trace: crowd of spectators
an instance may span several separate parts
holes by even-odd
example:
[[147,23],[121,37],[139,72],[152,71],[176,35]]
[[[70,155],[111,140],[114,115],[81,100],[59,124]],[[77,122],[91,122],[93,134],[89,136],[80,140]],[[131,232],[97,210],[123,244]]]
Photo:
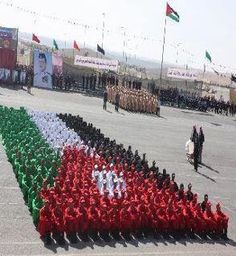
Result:
[[30,84],[32,84],[33,74],[33,68],[32,66],[20,65],[17,64],[15,68],[12,70],[1,68],[0,71],[0,84],[3,85],[7,85],[7,86],[11,85],[15,88],[18,86],[22,87],[23,86]]

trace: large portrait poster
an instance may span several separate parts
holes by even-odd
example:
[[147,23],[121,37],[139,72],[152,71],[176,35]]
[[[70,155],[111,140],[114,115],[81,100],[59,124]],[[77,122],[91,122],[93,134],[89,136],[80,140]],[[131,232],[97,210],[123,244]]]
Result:
[[38,50],[35,50],[34,53],[34,86],[37,87],[52,89],[52,54],[48,52],[42,52]]
[[2,48],[14,50],[16,51],[17,47],[18,39],[18,29],[14,28],[10,28],[2,27],[0,25],[0,48]]

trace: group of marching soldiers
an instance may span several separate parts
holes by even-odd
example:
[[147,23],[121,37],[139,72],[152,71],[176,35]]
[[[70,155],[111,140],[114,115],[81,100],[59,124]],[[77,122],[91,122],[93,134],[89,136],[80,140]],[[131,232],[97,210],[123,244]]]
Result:
[[160,101],[159,101],[157,96],[151,94],[143,89],[139,90],[118,86],[108,86],[107,89],[107,93],[104,94],[104,101],[108,100],[110,102],[115,105],[116,111],[118,111],[119,107],[128,111],[133,112],[146,113],[158,115],[160,114]]

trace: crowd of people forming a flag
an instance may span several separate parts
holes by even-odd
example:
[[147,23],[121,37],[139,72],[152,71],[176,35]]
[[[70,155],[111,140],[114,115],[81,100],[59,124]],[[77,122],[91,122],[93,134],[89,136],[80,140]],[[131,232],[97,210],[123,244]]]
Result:
[[96,240],[100,237],[106,241],[112,237],[129,239],[133,236],[142,237],[150,234],[177,237],[189,236],[193,238],[197,236],[207,237],[206,236],[227,238],[228,216],[223,212],[219,203],[213,208],[207,194],[202,202],[198,194],[192,191],[192,185],[188,184],[186,189],[183,183],[178,184],[175,179],[175,173],[169,174],[166,170],[160,171],[154,160],[150,166],[144,153],[142,157],[137,150],[133,151],[131,145],[127,149],[104,135],[90,123],[85,122],[80,116],[74,116],[70,114],[59,114],[30,110],[0,107],[0,131],[9,161],[12,165],[18,182],[40,236],[49,244],[54,237],[59,243],[63,243],[65,234],[71,242],[76,242],[78,237],[87,241],[89,236]]

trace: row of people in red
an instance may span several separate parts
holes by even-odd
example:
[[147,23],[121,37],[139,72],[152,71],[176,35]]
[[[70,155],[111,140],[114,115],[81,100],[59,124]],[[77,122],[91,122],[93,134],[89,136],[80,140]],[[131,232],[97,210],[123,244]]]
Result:
[[148,179],[137,171],[133,165],[129,171],[123,163],[115,166],[114,170],[118,176],[121,171],[124,173],[124,179],[126,183],[126,190],[121,190],[122,196],[118,197],[118,191],[114,191],[114,197],[109,198],[109,191],[104,190],[104,195],[100,194],[96,184],[96,181],[92,179],[92,172],[95,164],[102,168],[103,165],[110,166],[101,158],[96,158],[91,156],[87,156],[83,150],[67,148],[64,152],[61,167],[59,168],[54,187],[48,189],[46,181],[41,191],[41,197],[45,200],[45,204],[40,213],[38,229],[42,237],[47,236],[51,233],[56,234],[62,237],[65,231],[68,235],[79,233],[85,234],[90,233],[124,233],[122,234],[152,231],[163,233],[192,233],[203,234],[212,233],[220,235],[226,235],[228,222],[228,217],[223,213],[218,204],[215,213],[211,209],[211,204],[207,200],[201,205],[198,201],[197,195],[191,193],[191,185],[186,192],[183,185],[176,191],[176,186],[178,187],[174,180],[169,181],[165,181],[162,189],[157,188],[157,178],[151,172]]

